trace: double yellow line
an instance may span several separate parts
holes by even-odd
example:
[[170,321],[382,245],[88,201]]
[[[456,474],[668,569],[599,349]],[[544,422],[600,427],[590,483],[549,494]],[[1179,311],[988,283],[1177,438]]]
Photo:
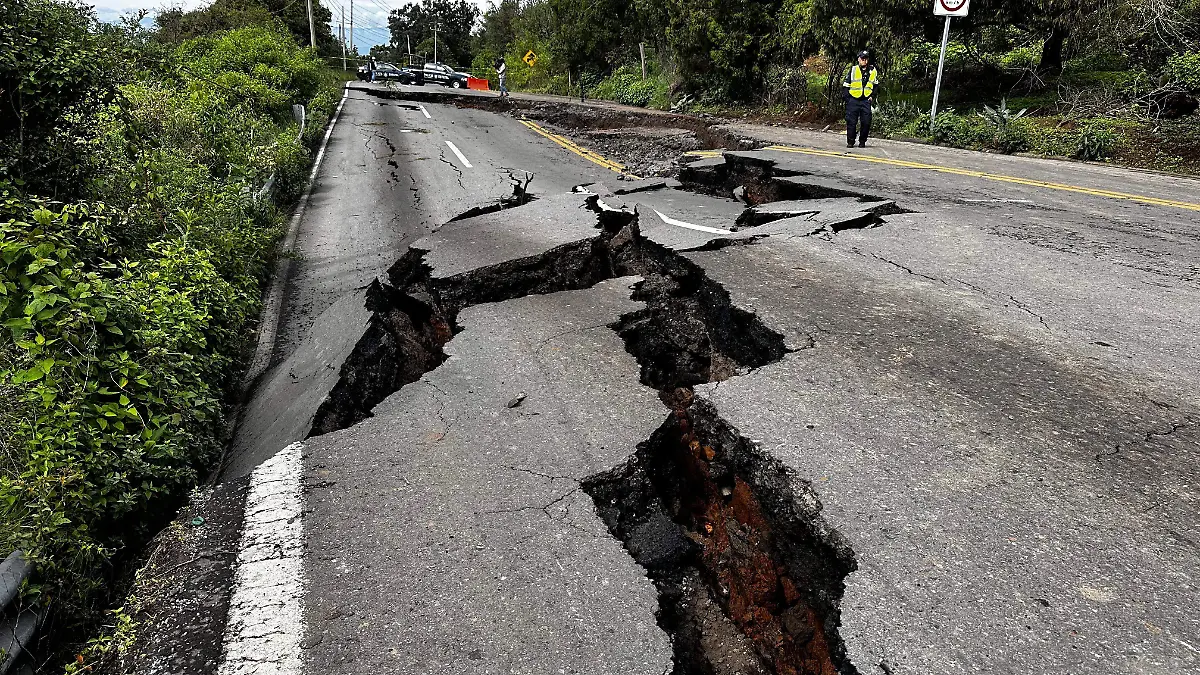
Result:
[[628,175],[635,179],[639,177],[630,174],[622,164],[609,160],[598,154],[581,146],[562,136],[549,131],[529,120],[520,120],[520,123],[541,136],[556,143],[571,152],[603,167],[615,172]]
[[1152,205],[1200,211],[1200,204],[1153,197],[1037,180],[958,168],[901,160],[841,152],[788,146],[775,145],[764,148],[766,150],[854,160],[910,168],[927,170],[943,173],[977,178],[1101,197],[1131,201]]
[[[932,164],[858,154],[791,146],[773,145],[763,149],[774,151],[853,160],[990,180],[1039,188],[1055,190],[1200,212],[1200,203],[1188,202],[1045,181]],[[577,144],[561,135],[555,134],[528,120],[520,120],[526,127],[577,155],[615,172],[629,175],[625,167]],[[716,157],[724,154],[722,150],[691,151],[684,154],[695,157]]]

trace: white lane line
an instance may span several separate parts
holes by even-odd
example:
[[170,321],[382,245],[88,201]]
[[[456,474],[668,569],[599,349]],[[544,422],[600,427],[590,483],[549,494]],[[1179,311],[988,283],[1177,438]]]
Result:
[[304,595],[306,587],[303,568],[303,537],[301,483],[302,443],[296,443],[286,448],[260,466],[251,474],[245,509],[245,517],[224,638],[224,656],[217,675],[298,675],[302,674],[301,643],[304,637]]
[[446,141],[446,143],[466,168],[473,168],[473,166],[454,143],[450,141]]
[[688,223],[671,218],[656,210],[653,210],[665,224],[681,227],[698,231],[715,234],[731,234],[731,231]]
[[[267,370],[275,345],[290,263],[289,255],[280,255],[277,261],[260,316],[259,334],[251,364],[243,380],[243,386],[246,390]],[[294,248],[300,223],[305,213],[329,141],[348,97],[348,84],[344,89],[342,98],[324,136],[312,167],[307,185],[289,225],[287,232],[279,250],[288,253]]]
[[419,107],[421,111],[427,119],[432,119],[431,115],[430,114],[424,105],[419,105]]

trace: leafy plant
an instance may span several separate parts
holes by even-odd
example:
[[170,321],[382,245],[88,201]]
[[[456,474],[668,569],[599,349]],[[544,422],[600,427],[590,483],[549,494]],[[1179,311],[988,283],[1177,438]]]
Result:
[[874,122],[881,135],[888,135],[903,133],[910,135],[923,135],[928,126],[928,117],[926,116],[925,128],[919,134],[915,134],[908,130],[911,124],[923,115],[924,111],[914,102],[903,101],[887,101],[880,105],[874,112]]
[[1200,51],[1190,51],[1171,56],[1167,61],[1164,69],[1164,73],[1169,81],[1193,92],[1200,92]]
[[1110,129],[1099,125],[1088,125],[1083,128],[1078,137],[1075,153],[1076,157],[1083,160],[1098,161],[1110,157],[1114,152],[1118,139],[1117,135]]
[[[0,130],[0,383],[0,550],[27,549],[39,573],[27,593],[30,601],[54,599],[52,627],[75,638],[111,597],[113,577],[208,471],[219,453],[224,401],[236,382],[239,356],[258,305],[282,222],[275,204],[252,196],[269,175],[276,174],[277,198],[287,201],[301,190],[312,150],[339,98],[335,76],[276,24],[243,28],[168,46],[146,39],[137,28],[100,26],[88,12],[51,0],[5,3],[0,15],[29,31],[39,46],[16,60],[0,58],[0,93],[17,77],[39,105],[2,106],[20,124]],[[62,145],[72,152],[58,155],[71,171],[30,171],[40,151]],[[309,125],[299,141],[290,111],[295,102],[309,105]],[[0,55],[12,35],[0,26]],[[37,79],[22,70],[29,62],[42,69]],[[90,58],[103,68],[98,72],[77,59]]]
[[593,95],[600,98],[607,98],[625,105],[646,107],[655,96],[657,83],[654,79],[642,79],[640,67],[631,65],[620,68],[611,76],[598,84],[593,91]]
[[1005,130],[1012,124],[1026,115],[1029,109],[1023,109],[1015,113],[1008,107],[1006,99],[1002,99],[1000,103],[995,109],[985,103],[983,111],[975,113],[981,118],[998,130]]

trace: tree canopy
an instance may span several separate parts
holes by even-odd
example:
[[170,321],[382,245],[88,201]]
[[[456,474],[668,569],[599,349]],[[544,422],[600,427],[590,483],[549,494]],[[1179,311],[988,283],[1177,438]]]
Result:
[[437,60],[457,66],[465,66],[471,63],[474,51],[472,35],[480,15],[478,7],[466,0],[423,0],[392,11],[388,19],[392,42],[397,45],[404,45],[410,40],[414,51],[420,51],[433,58],[435,32],[437,43]]

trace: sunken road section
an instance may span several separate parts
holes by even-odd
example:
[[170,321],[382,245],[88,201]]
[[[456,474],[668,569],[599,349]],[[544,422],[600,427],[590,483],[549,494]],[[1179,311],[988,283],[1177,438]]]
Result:
[[519,259],[444,278],[435,277],[424,259],[427,251],[413,247],[388,273],[390,284],[375,283],[367,296],[373,316],[368,331],[342,369],[341,379],[314,418],[312,436],[343,429],[369,417],[371,409],[405,384],[414,382],[446,359],[442,349],[458,330],[457,313],[468,306],[514,299],[522,296],[588,288],[604,280],[627,276],[642,276],[634,299],[645,301],[649,307],[623,318],[618,328],[631,350],[645,364],[643,381],[661,392],[727,378],[742,369],[759,367],[781,358],[785,352],[782,337],[764,328],[751,314],[733,306],[725,290],[707,278],[702,269],[680,255],[641,236],[636,213],[602,207],[598,196],[580,196],[597,215],[597,233],[594,237],[554,248],[536,256]]
[[[389,283],[376,282],[368,289],[367,300],[372,316],[368,330],[342,368],[340,380],[314,417],[310,437],[349,427],[371,416],[370,411],[392,393],[441,364],[447,358],[441,348],[458,332],[457,314],[473,304],[505,301],[529,295],[587,288],[605,280],[625,276],[642,276],[634,298],[648,303],[646,309],[627,316],[615,327],[643,366],[643,383],[660,391],[669,405],[676,390],[732,377],[741,369],[754,368],[779,360],[785,352],[782,338],[765,328],[752,314],[733,306],[727,293],[686,257],[641,235],[638,214],[588,193],[585,206],[597,215],[596,236],[528,256],[444,278],[435,277],[425,259],[429,252],[415,246],[388,272]],[[736,222],[747,229],[831,208],[851,211],[851,215],[814,230],[814,234],[881,225],[883,216],[909,212],[894,203],[830,180],[778,170],[772,161],[738,152],[686,166],[680,176],[684,190],[737,198],[749,205]],[[452,219],[452,223],[525,205],[538,198],[527,191],[532,176],[511,177],[513,196],[489,207],[473,210]],[[735,242],[731,239],[710,242],[707,248],[718,248]],[[610,194],[603,198],[614,202],[620,197]]]
[[820,503],[802,481],[723,421],[710,405],[693,401],[692,386],[724,380],[779,360],[787,353],[782,336],[763,325],[754,314],[733,306],[728,293],[687,258],[640,235],[638,214],[604,203],[599,195],[579,195],[585,207],[595,213],[597,235],[541,253],[446,277],[435,276],[422,249],[412,248],[367,295],[373,317],[367,332],[342,370],[341,379],[315,418],[312,434],[330,433],[366,419],[381,400],[444,362],[444,346],[458,331],[457,314],[471,305],[589,287],[608,279],[640,275],[633,297],[646,305],[612,324],[640,365],[642,383],[657,390],[668,411],[666,421],[623,465],[583,482],[602,519],[654,582],[659,592],[658,625],[672,636],[676,674],[770,673],[828,675],[854,673],[837,630],[845,576],[856,567],[853,551],[820,518]]

